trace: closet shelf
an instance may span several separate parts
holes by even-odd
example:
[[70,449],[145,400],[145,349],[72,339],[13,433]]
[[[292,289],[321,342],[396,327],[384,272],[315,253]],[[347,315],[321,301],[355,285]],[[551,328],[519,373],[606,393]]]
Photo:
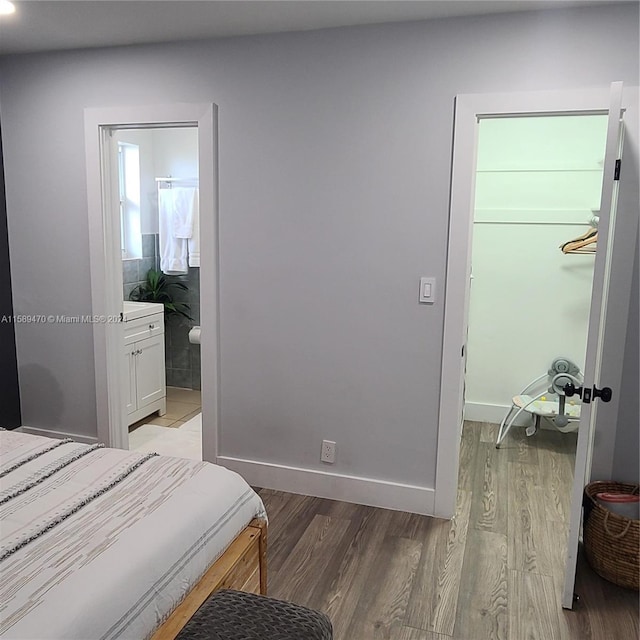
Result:
[[475,173],[577,173],[588,172],[592,173],[597,172],[602,172],[602,167],[597,167],[595,168],[577,168],[537,169],[477,169]]

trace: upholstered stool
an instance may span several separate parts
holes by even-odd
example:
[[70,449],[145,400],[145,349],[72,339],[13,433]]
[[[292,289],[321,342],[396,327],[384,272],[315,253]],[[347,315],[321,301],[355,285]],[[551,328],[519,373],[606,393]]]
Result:
[[223,590],[215,593],[202,605],[177,636],[175,640],[332,640],[333,636],[331,622],[325,614],[305,607],[263,596],[231,590]]

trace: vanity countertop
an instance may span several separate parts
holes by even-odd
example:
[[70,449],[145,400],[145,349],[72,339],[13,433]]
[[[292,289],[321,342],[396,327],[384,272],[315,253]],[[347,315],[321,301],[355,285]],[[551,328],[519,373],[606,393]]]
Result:
[[124,322],[130,321],[147,316],[164,312],[164,305],[159,303],[136,302],[132,301],[123,301],[123,318]]

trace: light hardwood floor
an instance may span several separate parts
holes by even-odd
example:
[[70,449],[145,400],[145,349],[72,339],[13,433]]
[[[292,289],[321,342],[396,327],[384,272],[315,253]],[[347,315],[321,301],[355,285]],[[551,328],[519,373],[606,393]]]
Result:
[[269,514],[269,595],[325,611],[333,619],[335,640],[638,640],[638,594],[612,585],[595,575],[580,558],[576,591],[582,598],[571,613],[562,610],[560,604],[575,435],[543,430],[528,440],[521,429],[513,429],[500,451],[495,449],[495,425],[467,423],[463,432],[457,514],[451,521],[263,489],[259,490]]

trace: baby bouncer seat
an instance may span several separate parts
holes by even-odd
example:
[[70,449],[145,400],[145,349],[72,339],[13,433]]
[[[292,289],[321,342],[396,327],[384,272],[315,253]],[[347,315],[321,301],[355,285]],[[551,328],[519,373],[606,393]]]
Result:
[[500,425],[495,448],[499,448],[502,442],[518,417],[524,412],[530,414],[533,423],[526,428],[526,436],[532,436],[539,430],[541,419],[545,418],[561,431],[566,432],[574,429],[570,424],[580,420],[580,404],[574,400],[567,401],[564,387],[570,383],[576,387],[582,386],[583,375],[578,366],[568,358],[560,357],[554,359],[548,371],[531,382],[517,395],[512,398],[512,405]]

